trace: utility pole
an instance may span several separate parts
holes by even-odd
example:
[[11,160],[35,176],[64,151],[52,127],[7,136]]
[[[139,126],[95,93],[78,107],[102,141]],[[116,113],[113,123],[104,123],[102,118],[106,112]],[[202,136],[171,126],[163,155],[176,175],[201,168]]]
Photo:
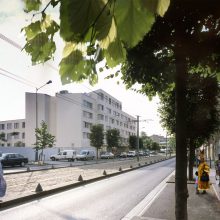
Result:
[[38,88],[36,88],[35,94],[35,98],[36,104],[35,102],[36,107],[35,105],[36,109],[36,118],[35,116],[36,122],[35,134],[36,142],[36,146],[35,157],[35,161],[38,161],[38,149],[37,140],[37,136],[36,129],[38,129],[38,90],[47,85],[52,83],[52,81],[50,80]]
[[137,115],[137,160],[139,163],[139,117],[141,117]]
[[166,134],[166,158],[167,156],[167,132]]

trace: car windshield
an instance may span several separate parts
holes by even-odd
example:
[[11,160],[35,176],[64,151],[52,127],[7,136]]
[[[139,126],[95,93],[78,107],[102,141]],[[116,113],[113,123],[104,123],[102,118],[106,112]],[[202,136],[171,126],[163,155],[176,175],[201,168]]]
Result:
[[3,153],[1,157],[4,158],[9,154],[7,154]]
[[86,155],[87,153],[87,151],[83,151],[79,154]]

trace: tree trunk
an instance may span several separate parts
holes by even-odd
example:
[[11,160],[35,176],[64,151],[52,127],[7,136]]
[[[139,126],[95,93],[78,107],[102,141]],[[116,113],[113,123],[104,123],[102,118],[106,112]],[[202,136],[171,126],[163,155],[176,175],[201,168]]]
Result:
[[189,180],[193,180],[193,168],[195,160],[195,147],[193,142],[190,138],[189,147],[189,160],[188,173],[189,177],[188,175]]
[[99,148],[96,148],[96,159],[98,163],[98,152]]
[[176,75],[175,79],[176,83],[176,165],[175,188],[175,197],[176,199],[175,210],[176,220],[187,220],[187,199],[188,195],[187,184],[187,152],[186,129],[186,93],[187,73],[186,58],[184,52],[184,47],[180,44],[176,43],[174,51],[175,55],[176,69]]

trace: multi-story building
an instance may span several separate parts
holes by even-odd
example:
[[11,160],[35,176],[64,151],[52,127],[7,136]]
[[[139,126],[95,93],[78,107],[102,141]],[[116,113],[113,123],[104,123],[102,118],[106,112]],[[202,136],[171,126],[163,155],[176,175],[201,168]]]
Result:
[[[41,121],[45,121],[48,126],[48,131],[56,137],[56,147],[63,148],[68,148],[91,147],[89,138],[91,125],[100,124],[104,127],[104,131],[115,128],[120,131],[121,140],[121,144],[125,146],[128,145],[128,140],[130,135],[135,135],[136,129],[135,118],[128,114],[122,111],[122,103],[104,91],[102,90],[98,90],[88,93],[70,93],[65,90],[58,93],[55,96],[51,96],[43,94],[37,94],[37,123],[39,128]],[[25,130],[26,136],[25,142],[27,146],[34,146],[35,140],[36,116],[36,93],[26,93],[26,126]]]
[[25,146],[25,119],[20,119],[16,120],[2,121],[0,123],[0,133],[1,135],[0,146]]

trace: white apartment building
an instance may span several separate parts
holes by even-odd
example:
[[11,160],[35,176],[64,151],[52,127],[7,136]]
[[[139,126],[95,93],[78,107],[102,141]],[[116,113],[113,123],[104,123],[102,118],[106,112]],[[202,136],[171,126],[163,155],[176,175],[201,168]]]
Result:
[[25,119],[19,119],[17,120],[1,121],[0,124],[0,134],[3,134],[3,138],[1,138],[5,140],[0,140],[0,146],[6,147],[7,146],[25,146]]
[[[70,93],[65,90],[58,93],[54,96],[50,96],[45,94],[37,94],[37,108],[38,127],[43,120],[47,123],[49,132],[56,137],[56,147],[63,148],[84,148],[91,147],[89,137],[91,125],[98,124],[103,125],[104,131],[115,128],[120,131],[122,145],[127,146],[129,137],[136,134],[136,125],[135,118],[128,114],[122,111],[122,103],[104,91],[102,90],[98,90],[88,93]],[[34,146],[35,140],[36,114],[36,93],[26,93],[26,117],[25,140],[26,146]]]

